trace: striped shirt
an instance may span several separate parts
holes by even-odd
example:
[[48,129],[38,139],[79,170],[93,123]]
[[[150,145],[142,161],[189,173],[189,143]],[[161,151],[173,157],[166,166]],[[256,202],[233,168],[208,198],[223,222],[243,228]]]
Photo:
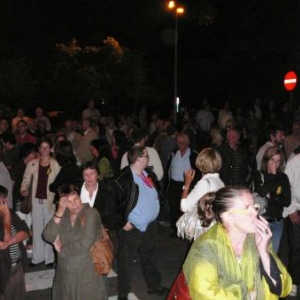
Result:
[[[11,245],[9,249],[9,252],[12,264],[16,263],[21,257],[21,252],[18,242],[17,244]],[[17,232],[16,228],[12,225],[11,226],[11,235],[14,236],[18,233]]]

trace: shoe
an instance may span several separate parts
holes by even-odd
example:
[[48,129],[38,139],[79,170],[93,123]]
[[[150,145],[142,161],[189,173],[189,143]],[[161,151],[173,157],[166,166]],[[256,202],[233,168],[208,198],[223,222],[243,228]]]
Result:
[[41,262],[36,264],[31,262],[29,265],[29,267],[34,267],[44,264],[44,261]]
[[169,289],[165,287],[161,287],[157,289],[152,289],[147,292],[149,293],[147,294],[160,296],[167,295],[169,291]]

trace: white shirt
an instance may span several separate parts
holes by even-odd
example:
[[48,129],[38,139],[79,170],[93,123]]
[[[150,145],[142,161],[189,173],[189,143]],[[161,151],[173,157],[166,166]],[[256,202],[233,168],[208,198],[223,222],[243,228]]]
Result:
[[172,159],[169,172],[170,172],[170,178],[175,181],[182,182],[184,181],[184,172],[191,169],[191,165],[190,160],[191,149],[189,148],[188,148],[183,156],[181,154],[180,150],[177,150],[175,154]]
[[89,192],[86,188],[84,183],[81,189],[81,191],[80,195],[82,203],[89,203],[90,207],[93,207],[95,202],[95,198],[98,190],[98,182],[96,188],[93,192],[92,196],[90,199]]
[[300,154],[295,155],[295,156],[288,160],[286,167],[285,172],[289,179],[291,188],[291,203],[289,207],[285,207],[283,211],[283,217],[287,217],[288,215],[293,213],[298,210],[300,210]]
[[207,193],[211,192],[215,192],[224,187],[224,183],[223,182],[220,178],[218,173],[208,173],[210,174],[206,174],[199,180],[191,191],[186,198],[181,199],[181,210],[184,212],[191,211],[197,206],[199,199]]

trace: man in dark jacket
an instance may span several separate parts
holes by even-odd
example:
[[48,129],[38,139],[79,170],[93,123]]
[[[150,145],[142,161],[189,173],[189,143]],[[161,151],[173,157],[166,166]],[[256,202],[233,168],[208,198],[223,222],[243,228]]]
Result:
[[7,203],[7,197],[8,191],[5,187],[0,185],[0,263],[0,300],[21,300],[25,299],[25,283],[22,262],[24,266],[24,260],[26,257],[26,252],[22,241],[28,238],[29,234],[28,228],[24,222],[20,220],[18,216],[14,212],[9,210]]
[[139,253],[143,272],[148,289],[148,293],[162,296],[166,294],[167,290],[161,286],[161,277],[156,267],[155,256],[155,250],[157,231],[157,224],[156,219],[159,213],[160,206],[159,193],[160,188],[156,176],[152,171],[147,169],[149,156],[145,147],[135,146],[128,151],[128,156],[129,166],[125,167],[115,178],[112,182],[112,186],[110,198],[107,202],[108,219],[108,227],[118,229],[119,242],[118,253],[118,300],[126,300],[130,291],[131,265],[138,251]]

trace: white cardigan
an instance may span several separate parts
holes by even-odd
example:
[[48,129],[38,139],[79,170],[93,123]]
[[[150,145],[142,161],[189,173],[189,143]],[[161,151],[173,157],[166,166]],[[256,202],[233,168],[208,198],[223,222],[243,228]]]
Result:
[[[32,199],[35,197],[37,188],[39,163],[40,159],[38,158],[28,163],[24,174],[23,179],[21,186],[21,191],[26,190],[24,191],[29,191],[30,188],[31,178],[33,176],[31,191]],[[51,158],[50,163],[50,167],[51,171],[48,177],[47,186],[47,198],[49,203],[49,207],[51,207],[53,203],[53,200],[55,195],[56,194],[49,191],[49,186],[55,179],[60,170],[60,167],[58,163],[55,159]]]
[[208,173],[210,174],[205,174],[197,183],[194,187],[192,191],[190,192],[186,198],[181,199],[181,209],[183,212],[192,211],[197,206],[198,202],[202,196],[209,192],[215,192],[224,187],[224,183],[223,182],[220,178],[218,173]]

